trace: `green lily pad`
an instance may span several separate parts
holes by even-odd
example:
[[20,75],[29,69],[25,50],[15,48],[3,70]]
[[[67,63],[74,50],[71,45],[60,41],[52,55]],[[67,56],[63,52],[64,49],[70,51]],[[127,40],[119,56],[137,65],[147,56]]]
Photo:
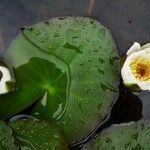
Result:
[[16,139],[14,137],[12,129],[2,121],[0,123],[0,149],[3,150],[18,150],[20,149],[18,145],[18,141],[16,141]]
[[[48,54],[43,54],[38,48],[34,47],[33,48],[31,44],[26,44],[26,40],[25,40],[22,35],[19,35],[16,41],[21,43],[22,45],[23,43],[22,48],[16,46],[15,52],[16,53],[12,55],[11,54],[11,49],[8,53],[7,58],[11,55],[9,62],[12,66],[16,82],[16,89],[14,92],[10,92],[9,94],[0,96],[0,118],[7,118],[14,115],[15,114],[31,105],[36,102],[39,98],[44,97],[46,98],[41,102],[42,109],[43,115],[44,113],[44,109],[46,109],[47,110],[49,115],[49,119],[55,118],[56,119],[64,112],[66,105],[69,86],[67,65],[54,56],[50,57],[50,55]],[[29,55],[24,55],[24,53],[26,53]],[[13,56],[13,55],[17,55],[18,56]],[[13,47],[12,48],[14,51]],[[19,61],[19,66],[18,64]]]
[[[59,102],[54,103],[53,101],[48,103],[52,99],[48,99],[46,104],[45,99],[47,96],[46,91],[40,86],[34,86],[28,89],[25,89],[21,97],[17,100],[10,100],[12,104],[8,107],[14,107],[16,111],[9,112],[11,109],[1,111],[1,106],[6,108],[10,101],[5,100],[5,97],[0,98],[0,116],[4,117],[8,117],[10,113],[12,115],[18,112],[22,109],[34,103],[37,99],[41,98],[41,101],[38,102],[33,109],[31,114],[41,118],[48,119],[55,122],[57,126],[62,129],[69,143],[76,142],[86,136],[105,119],[109,112],[113,103],[114,103],[118,96],[119,68],[117,47],[109,31],[98,22],[90,18],[78,17],[66,17],[62,18],[53,18],[48,21],[37,24],[27,28],[15,39],[8,50],[5,58],[16,70],[21,68],[29,73],[29,75],[32,75],[32,70],[26,70],[25,67],[32,58],[40,57],[41,59],[45,59],[56,64],[60,70],[65,70],[67,77],[67,86],[65,90],[63,83],[59,83],[60,88],[68,92],[66,99],[61,100],[65,103],[63,109]],[[20,76],[18,82],[22,82],[22,86],[27,83],[29,88],[33,83],[25,80],[23,82]],[[49,68],[41,69],[42,70],[37,69],[39,74],[45,76],[45,70]],[[55,108],[57,104],[58,108],[55,112],[50,109]],[[27,93],[33,92],[32,97]],[[38,74],[34,75],[37,79]],[[22,97],[26,94],[26,98]],[[44,83],[41,81],[40,85]],[[48,81],[46,77],[46,82]]]
[[134,122],[126,124],[118,125],[114,125],[107,129],[102,132],[101,134],[84,146],[83,150],[148,150],[150,147],[150,122],[148,121],[141,121],[137,122]]
[[16,135],[16,138],[19,140],[21,147],[22,150],[28,149],[33,150],[69,150],[67,145],[65,142],[64,138],[57,129],[48,123],[47,122],[35,119],[22,119],[24,120],[20,120],[10,123],[10,124],[14,131]]

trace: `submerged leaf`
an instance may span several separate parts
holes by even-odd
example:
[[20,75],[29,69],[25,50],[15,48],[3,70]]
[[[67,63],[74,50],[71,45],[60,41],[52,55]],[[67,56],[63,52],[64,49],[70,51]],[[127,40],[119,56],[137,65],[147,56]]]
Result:
[[[45,92],[43,92],[44,88],[39,88],[35,86],[25,91],[23,95],[20,97],[20,101],[18,100],[11,101],[11,107],[18,108],[12,114],[30,105],[38,99],[42,99],[34,107],[32,111],[32,115],[35,115],[40,118],[49,119],[55,121],[56,125],[62,129],[69,143],[80,140],[88,134],[104,120],[109,112],[110,108],[118,96],[119,69],[118,57],[117,47],[109,31],[98,22],[92,19],[81,17],[67,17],[65,18],[55,18],[51,19],[45,23],[39,23],[25,29],[22,34],[19,35],[12,44],[6,54],[6,58],[14,68],[24,68],[25,64],[27,65],[30,59],[39,57],[53,62],[59,66],[60,70],[65,70],[67,77],[67,92],[65,102],[65,107],[62,108],[61,104],[50,99],[49,98],[46,104],[45,98],[49,95]],[[9,100],[6,105],[4,97],[0,98],[0,115],[5,116],[5,115],[1,109],[2,105],[5,105],[5,109],[9,104]],[[42,69],[37,72],[35,76],[38,79],[38,74],[45,76],[46,72]],[[59,82],[59,88],[63,90],[65,82]],[[51,113],[51,109],[56,107],[57,104],[58,108],[55,113]],[[32,76],[32,70],[26,71]],[[30,94],[31,91],[34,96],[34,101]],[[114,62],[110,65],[110,57]],[[8,110],[6,114],[10,115]],[[44,70],[48,70],[47,66]],[[21,79],[22,84],[26,84],[22,81]],[[35,87],[39,90],[37,92]],[[60,111],[64,113],[59,114]],[[31,81],[29,85],[32,85]],[[59,116],[56,119],[55,116]],[[45,81],[49,84],[49,82]]]
[[[26,108],[34,103],[40,98],[46,95],[45,104],[41,102],[42,112],[44,115],[44,109],[48,110],[49,119],[52,119],[52,117],[58,110],[61,104],[61,110],[53,118],[57,119],[64,111],[66,106],[67,97],[69,86],[67,65],[54,56],[50,56],[50,54],[43,54],[38,48],[31,46],[33,45],[29,42],[26,43],[26,40],[20,34],[14,43],[16,48],[14,50],[13,45],[8,53],[7,57],[12,65],[14,74],[16,81],[16,90],[6,95],[0,95],[0,118],[7,118],[13,115]],[[24,56],[24,53],[29,54]],[[18,55],[16,57],[12,55]],[[18,43],[19,46],[17,46],[17,41]]]
[[0,113],[1,116],[9,116],[15,112],[16,112],[23,109],[28,106],[29,106],[39,98],[43,96],[44,95],[46,95],[44,104],[41,100],[41,104],[43,107],[41,108],[44,115],[44,110],[46,109],[50,119],[51,119],[54,113],[59,109],[59,105],[63,105],[61,110],[58,114],[53,117],[57,118],[62,112],[65,106],[67,94],[66,88],[67,90],[67,75],[60,70],[60,69],[56,68],[55,64],[51,63],[48,61],[40,58],[34,57],[30,59],[28,63],[21,66],[14,70],[15,77],[17,82],[17,90],[14,92],[4,96],[0,96],[2,100],[0,101],[2,106]]
[[22,150],[26,149],[35,150],[69,150],[67,145],[65,142],[64,138],[55,127],[44,121],[33,119],[22,119],[24,120],[19,120],[11,123],[10,125],[11,125],[20,143],[21,147]]
[[101,134],[91,141],[84,146],[83,150],[148,150],[150,147],[150,122],[148,121],[141,121],[137,122],[119,125],[114,125],[107,129],[102,132]]
[[3,150],[20,150],[19,146],[17,145],[18,143],[14,137],[12,129],[7,125],[3,122],[1,120],[0,125],[0,149]]

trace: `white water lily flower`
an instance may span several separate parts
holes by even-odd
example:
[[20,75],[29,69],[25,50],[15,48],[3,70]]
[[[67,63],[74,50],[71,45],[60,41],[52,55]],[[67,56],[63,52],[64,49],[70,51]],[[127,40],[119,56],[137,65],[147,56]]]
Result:
[[9,83],[12,83],[13,82],[12,79],[10,72],[6,67],[2,66],[0,66],[0,94],[4,94],[8,93],[11,89],[8,87]]
[[135,42],[132,46],[127,52],[127,57],[121,71],[122,78],[125,85],[129,88],[133,90],[138,90],[134,88],[140,87],[139,88],[139,89],[144,90],[150,90],[150,43],[147,44],[141,47],[139,43]]

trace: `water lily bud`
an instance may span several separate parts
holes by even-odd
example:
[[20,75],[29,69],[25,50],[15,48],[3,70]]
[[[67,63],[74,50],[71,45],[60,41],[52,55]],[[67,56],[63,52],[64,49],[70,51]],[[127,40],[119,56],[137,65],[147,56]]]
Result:
[[0,94],[5,94],[11,91],[11,90],[13,86],[13,81],[11,75],[11,74],[8,68],[4,66],[0,66]]
[[127,87],[134,91],[141,90],[150,90],[150,43],[147,44],[141,47],[141,46],[139,43],[135,42],[132,46],[127,52],[127,57],[122,68],[121,73],[123,81],[126,87]]

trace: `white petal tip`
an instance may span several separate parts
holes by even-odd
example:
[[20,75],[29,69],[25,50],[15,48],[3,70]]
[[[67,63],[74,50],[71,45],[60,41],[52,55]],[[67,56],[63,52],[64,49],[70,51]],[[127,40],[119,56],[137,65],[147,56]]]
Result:
[[0,71],[2,75],[0,81],[0,95],[9,93],[12,89],[14,82],[11,76],[11,74],[9,70],[7,70],[9,69],[3,66],[0,66]]
[[141,50],[141,46],[138,42],[134,42],[134,43],[131,47],[127,52],[127,54],[128,56],[135,52],[140,51]]

